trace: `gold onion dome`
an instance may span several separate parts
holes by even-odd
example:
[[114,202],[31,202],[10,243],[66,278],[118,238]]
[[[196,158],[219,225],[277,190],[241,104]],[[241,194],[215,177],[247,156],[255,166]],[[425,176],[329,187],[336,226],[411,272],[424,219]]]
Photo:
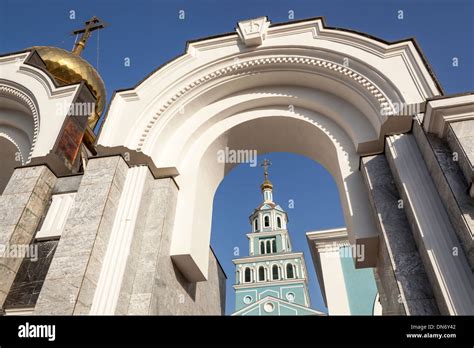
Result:
[[94,67],[78,55],[76,55],[69,51],[60,48],[48,46],[34,46],[30,48],[36,50],[46,65],[47,70],[51,73],[60,86],[77,83],[80,83],[83,79],[92,92],[96,99],[96,103],[95,114],[89,116],[89,126],[93,129],[105,105],[106,93],[104,82]]
[[262,163],[261,165],[264,169],[264,180],[260,187],[262,191],[266,189],[268,189],[272,190],[273,188],[273,186],[271,182],[268,178],[268,168],[271,164],[271,162],[269,160],[265,159]]
[[266,176],[265,179],[263,183],[261,185],[261,190],[268,189],[273,189],[273,186],[269,179]]

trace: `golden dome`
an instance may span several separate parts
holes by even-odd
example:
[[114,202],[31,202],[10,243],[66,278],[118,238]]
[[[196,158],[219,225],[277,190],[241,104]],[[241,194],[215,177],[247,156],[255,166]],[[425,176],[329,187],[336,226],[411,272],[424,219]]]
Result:
[[261,185],[261,190],[268,189],[273,189],[273,186],[269,179],[266,176],[265,179],[263,183]]
[[105,106],[106,94],[104,82],[96,70],[86,60],[71,52],[60,48],[47,46],[36,46],[29,48],[36,50],[46,65],[47,70],[51,73],[60,85],[64,85],[78,83],[83,79],[96,98],[97,102],[96,107],[96,114],[89,116],[89,125],[92,130]]

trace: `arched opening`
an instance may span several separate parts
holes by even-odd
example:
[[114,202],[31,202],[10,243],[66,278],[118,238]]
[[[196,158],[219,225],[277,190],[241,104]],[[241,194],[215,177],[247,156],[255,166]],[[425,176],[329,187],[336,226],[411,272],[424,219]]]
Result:
[[32,145],[34,138],[34,120],[31,110],[20,100],[17,97],[0,93],[0,154],[2,170],[0,176],[0,194],[3,192],[15,168],[25,164],[28,162],[32,149]]
[[270,218],[267,214],[264,218],[264,227],[270,227]]
[[280,228],[282,227],[281,220],[280,216],[277,216],[277,227]]
[[272,268],[272,279],[275,280],[279,280],[280,278],[280,269],[278,265],[273,265]]
[[[288,280],[290,284],[305,277],[308,281],[308,291],[313,308],[320,309],[325,307],[325,299],[321,293],[316,266],[309,250],[305,232],[324,229],[330,226],[341,226],[345,223],[335,180],[326,169],[319,164],[306,157],[287,153],[270,153],[259,157],[258,164],[266,157],[273,163],[270,169],[270,178],[274,186],[274,202],[282,207],[288,216],[288,237],[279,240],[257,233],[253,235],[259,239],[259,244],[253,245],[256,249],[252,255],[247,237],[250,221],[246,218],[264,201],[259,187],[263,179],[262,168],[242,164],[235,166],[218,187],[213,203],[211,245],[228,278],[226,285],[226,314],[232,314],[235,310],[235,304],[239,297],[235,295],[234,284],[229,280],[235,269],[232,259],[237,258],[253,257],[259,254],[269,257],[270,262],[267,266],[265,282],[259,284],[266,287],[268,282],[273,282],[274,246],[282,249],[284,245],[286,250],[278,249],[277,254],[303,251],[305,262],[305,271],[300,271],[298,262],[291,258],[278,263],[280,269],[278,282],[288,286],[284,282]],[[256,264],[256,281],[261,282],[262,272]],[[230,256],[227,250],[239,249],[239,257]],[[272,250],[267,251],[267,241],[271,241]]]
[[251,269],[247,267],[246,269],[245,267],[244,276],[244,282],[246,283],[250,283],[252,280],[252,274]]
[[263,281],[267,280],[265,278],[265,269],[262,265],[261,267],[260,265],[258,273],[259,281]]
[[[270,116],[281,113],[286,114],[286,112],[278,108],[274,110],[261,110],[254,112],[262,115],[237,125],[223,135],[217,137],[213,143],[204,146],[204,153],[191,155],[183,163],[183,174],[177,177],[180,188],[175,226],[173,236],[177,238],[186,231],[204,235],[202,239],[191,239],[202,244],[203,249],[209,242],[213,195],[218,185],[229,171],[234,167],[235,163],[216,163],[216,153],[222,149],[223,140],[229,149],[242,149],[250,151],[256,150],[258,154],[263,154],[272,149],[301,154],[322,164],[332,175],[338,187],[346,224],[353,231],[352,241],[360,240],[368,242],[378,234],[373,221],[372,212],[365,208],[370,205],[361,173],[357,170],[359,158],[348,136],[333,122],[321,116],[307,111],[308,121],[304,117]],[[177,243],[172,245],[172,257],[179,266],[182,261],[185,268],[190,266],[182,255],[186,252],[178,250],[184,245]],[[189,202],[194,202],[199,196],[199,204],[193,205],[191,219],[189,217]],[[323,126],[325,132],[318,126],[310,124],[311,117]],[[232,117],[233,121],[248,119],[243,115]],[[207,263],[207,256],[202,254],[201,262]],[[203,141],[209,141],[213,136],[203,136]],[[371,262],[369,252],[365,262]],[[199,276],[194,271],[187,276]],[[337,144],[333,143],[335,137],[339,138]],[[186,173],[199,173],[191,177]],[[331,135],[325,133],[332,128]],[[186,210],[186,217],[181,215]],[[264,219],[263,227],[267,224]],[[200,161],[194,160],[201,157]],[[365,249],[370,252],[370,247]]]
[[287,279],[291,279],[295,278],[294,273],[294,266],[290,263],[289,262],[286,266],[286,275]]

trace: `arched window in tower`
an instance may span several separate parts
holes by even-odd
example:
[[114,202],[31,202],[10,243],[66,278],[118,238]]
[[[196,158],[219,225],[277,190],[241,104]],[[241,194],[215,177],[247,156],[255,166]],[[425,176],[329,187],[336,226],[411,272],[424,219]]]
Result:
[[255,218],[254,221],[254,231],[258,231],[258,218]]
[[273,265],[272,270],[272,279],[275,280],[279,280],[280,278],[280,274],[278,265]]
[[265,270],[263,266],[261,266],[259,267],[258,276],[258,280],[261,281],[265,281]]
[[289,263],[286,266],[286,273],[287,279],[293,279],[295,277],[294,274],[294,269],[293,264]]
[[272,239],[271,241],[272,249],[271,248],[272,252],[272,253],[276,253],[277,252],[276,245],[276,239]]
[[264,254],[266,253],[265,248],[265,241],[261,241],[259,242],[260,244],[260,254]]
[[251,270],[250,268],[246,268],[244,274],[244,282],[247,283],[251,282]]
[[266,253],[271,253],[271,240],[267,240],[266,243]]
[[268,215],[264,217],[264,227],[269,227],[270,225],[270,219]]
[[277,220],[277,227],[280,228],[282,227],[281,219],[278,215]]

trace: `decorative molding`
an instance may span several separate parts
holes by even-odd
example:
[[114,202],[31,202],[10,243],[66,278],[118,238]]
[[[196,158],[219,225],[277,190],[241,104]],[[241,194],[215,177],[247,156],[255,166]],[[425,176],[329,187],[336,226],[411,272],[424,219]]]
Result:
[[341,75],[354,81],[364,88],[375,100],[378,103],[380,110],[384,109],[388,111],[384,114],[387,116],[395,115],[396,113],[389,100],[381,90],[377,87],[367,78],[347,67],[318,58],[290,56],[274,56],[270,57],[265,57],[255,58],[243,61],[239,61],[227,66],[213,71],[195,80],[179,90],[173,97],[169,98],[167,102],[162,105],[149,121],[142,133],[138,144],[137,151],[141,151],[146,139],[152,128],[157,121],[176,101],[180,99],[186,94],[207,82],[226,76],[249,73],[255,73],[256,69],[264,66],[284,64],[297,65],[309,67],[316,67],[323,68]]
[[268,21],[267,17],[260,17],[255,19],[246,20],[238,22],[238,26],[236,30],[242,42],[248,47],[257,46],[262,44],[266,37],[267,31],[270,25],[270,21]]
[[41,69],[31,65],[23,65],[19,68],[19,72],[34,78],[42,84],[47,92],[49,97],[51,98],[67,96],[68,94],[75,93],[80,86],[81,82],[63,86],[56,86],[51,76],[50,76]]
[[19,145],[15,140],[15,139],[11,137],[11,136],[6,133],[2,132],[0,132],[0,137],[2,137],[6,139],[12,143],[17,149],[19,154],[22,165],[26,164],[25,163],[25,161]]
[[441,138],[445,138],[449,124],[455,122],[470,120],[474,119],[474,94],[467,94],[469,95],[450,96],[435,99],[427,101],[426,109],[423,120],[423,128],[428,132],[436,134]]
[[242,264],[254,262],[261,262],[263,258],[265,262],[266,261],[273,261],[284,260],[294,258],[302,258],[304,253],[300,252],[293,252],[289,253],[269,254],[263,254],[258,256],[248,257],[241,258],[232,260],[234,264]]
[[315,314],[313,315],[326,315],[326,314],[317,310],[313,309],[309,307],[306,307],[296,303],[291,303],[282,299],[276,298],[272,296],[267,296],[263,298],[262,298],[255,302],[254,302],[248,306],[241,309],[232,314],[232,316],[243,315],[244,315],[249,311],[255,309],[256,306],[260,306],[260,305],[269,301],[271,301],[288,306],[294,307],[306,311],[313,313]]
[[33,118],[33,136],[30,151],[26,160],[22,159],[22,163],[25,164],[29,162],[35,147],[39,131],[40,124],[39,113],[36,104],[32,98],[25,92],[21,90],[6,84],[3,81],[0,85],[0,95],[5,97],[14,99],[29,109]]
[[240,290],[250,288],[257,288],[261,287],[265,288],[271,286],[278,286],[296,284],[303,284],[307,283],[307,279],[305,278],[300,278],[296,279],[287,279],[275,280],[271,279],[268,281],[261,281],[241,282],[243,283],[233,285],[234,290]]

